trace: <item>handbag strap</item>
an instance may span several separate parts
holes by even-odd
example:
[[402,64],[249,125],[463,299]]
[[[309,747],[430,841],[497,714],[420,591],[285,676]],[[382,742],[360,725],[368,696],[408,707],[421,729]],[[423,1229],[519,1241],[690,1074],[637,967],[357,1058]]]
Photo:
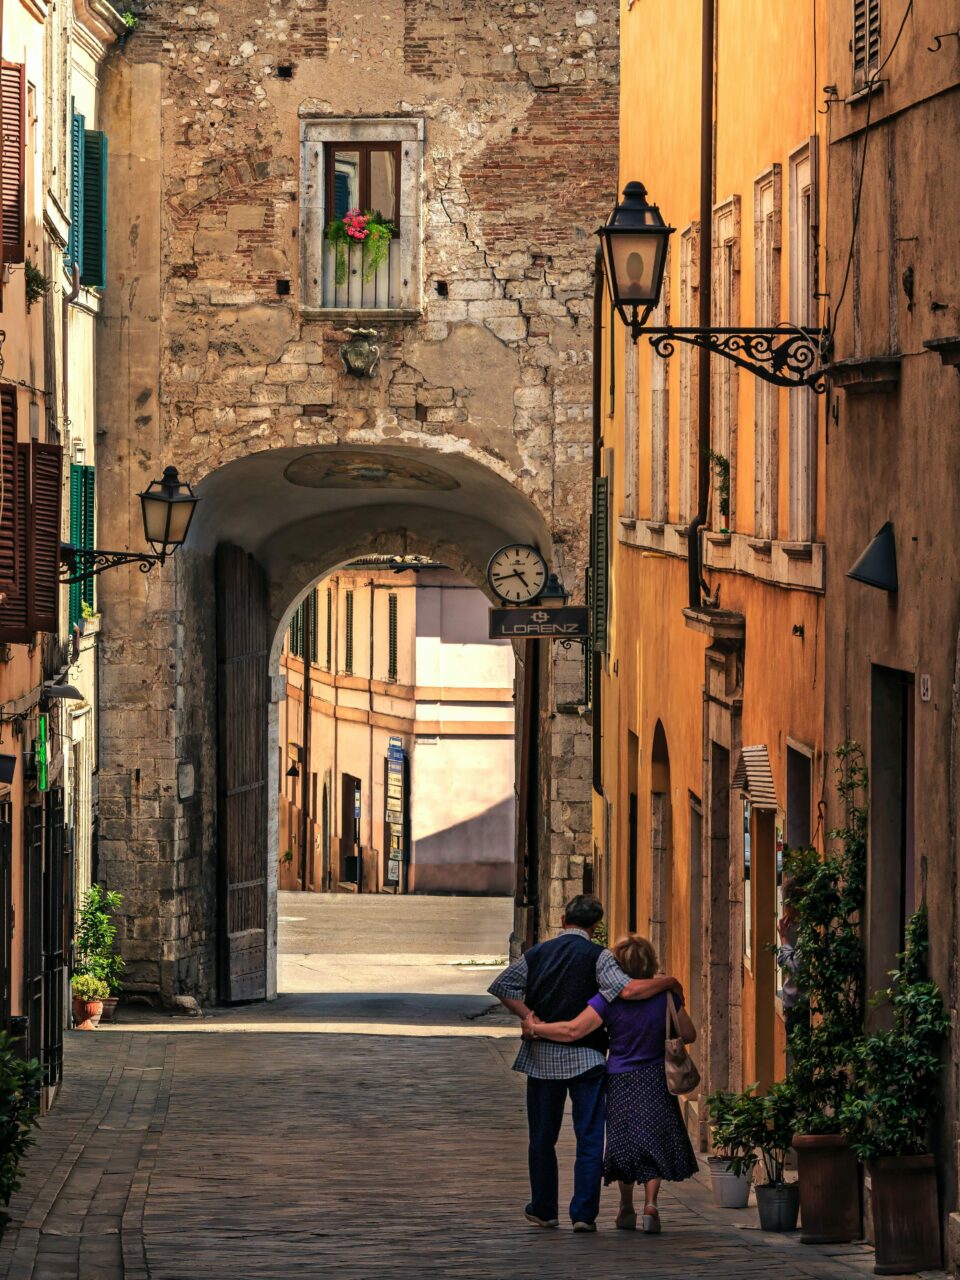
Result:
[[[666,1013],[665,1036],[667,1040],[680,1037],[680,1029],[676,1013],[676,1009],[672,993],[668,990],[666,1004]],[[671,1037],[671,1031],[675,1031],[676,1035]]]

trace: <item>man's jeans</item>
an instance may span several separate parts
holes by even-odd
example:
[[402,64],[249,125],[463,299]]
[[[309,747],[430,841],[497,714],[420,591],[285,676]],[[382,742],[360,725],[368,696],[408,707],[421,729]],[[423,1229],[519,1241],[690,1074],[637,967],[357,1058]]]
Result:
[[577,1147],[574,1178],[574,1194],[570,1204],[571,1221],[593,1222],[599,1213],[603,1158],[604,1130],[605,1068],[601,1066],[566,1081],[527,1078],[527,1102],[529,1133],[529,1170],[532,1195],[531,1210],[538,1218],[551,1219],[558,1217],[558,1169],[555,1148],[561,1128],[566,1097],[569,1092]]

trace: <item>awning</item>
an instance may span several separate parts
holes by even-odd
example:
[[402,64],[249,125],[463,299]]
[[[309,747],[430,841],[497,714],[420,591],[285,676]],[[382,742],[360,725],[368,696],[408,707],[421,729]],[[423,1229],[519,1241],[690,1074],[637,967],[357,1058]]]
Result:
[[733,789],[744,791],[755,808],[775,810],[778,808],[775,785],[773,779],[766,745],[743,747],[733,781]]

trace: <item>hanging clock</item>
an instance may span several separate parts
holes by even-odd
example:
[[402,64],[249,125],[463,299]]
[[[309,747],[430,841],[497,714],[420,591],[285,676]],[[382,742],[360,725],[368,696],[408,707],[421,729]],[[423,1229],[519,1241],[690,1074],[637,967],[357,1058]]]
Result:
[[513,605],[530,604],[538,598],[546,585],[548,577],[548,568],[544,559],[536,548],[523,544],[510,544],[497,551],[490,560],[487,571],[488,581],[492,589],[503,602]]

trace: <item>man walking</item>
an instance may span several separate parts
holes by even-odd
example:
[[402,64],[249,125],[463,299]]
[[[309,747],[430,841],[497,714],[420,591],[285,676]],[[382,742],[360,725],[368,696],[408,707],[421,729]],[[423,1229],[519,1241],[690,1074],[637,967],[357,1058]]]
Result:
[[[570,1044],[524,1039],[513,1069],[526,1074],[531,1200],[524,1213],[528,1221],[545,1228],[558,1227],[558,1169],[555,1149],[561,1128],[566,1097],[570,1096],[576,1144],[574,1192],[569,1208],[574,1232],[595,1232],[600,1203],[604,1136],[604,1095],[607,1031],[600,1029]],[[591,938],[604,913],[602,904],[594,895],[577,895],[565,908],[563,931],[557,937],[530,948],[495,980],[488,990],[522,1021],[532,1012],[543,1022],[573,1020],[598,992],[611,1002],[618,997],[644,1000],[668,988],[680,988],[675,979],[662,975],[649,979],[628,979],[608,949],[600,949]]]

